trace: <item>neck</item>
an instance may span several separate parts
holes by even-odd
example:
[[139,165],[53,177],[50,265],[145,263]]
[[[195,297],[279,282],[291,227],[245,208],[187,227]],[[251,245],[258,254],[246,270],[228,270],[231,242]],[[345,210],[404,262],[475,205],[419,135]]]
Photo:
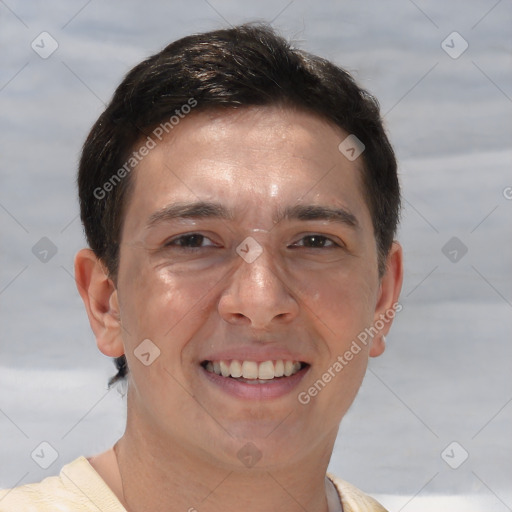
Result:
[[120,479],[121,501],[128,512],[147,510],[174,512],[224,512],[228,510],[245,510],[253,512],[276,510],[283,512],[301,512],[308,510],[331,512],[328,502],[339,503],[339,499],[332,484],[325,476],[334,440],[319,454],[306,454],[300,464],[269,469],[248,468],[243,470],[216,465],[214,459],[205,455],[200,455],[171,439],[162,440],[155,432],[128,415],[126,432],[115,446]]

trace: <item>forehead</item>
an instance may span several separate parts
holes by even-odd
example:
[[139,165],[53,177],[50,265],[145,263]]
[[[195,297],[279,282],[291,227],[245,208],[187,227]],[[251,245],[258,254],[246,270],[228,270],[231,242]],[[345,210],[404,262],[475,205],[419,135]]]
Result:
[[348,134],[322,118],[306,112],[277,107],[252,107],[238,110],[222,110],[198,112],[186,116],[160,140],[155,138],[156,145],[138,164],[131,177],[134,181],[125,220],[127,228],[135,228],[148,216],[173,202],[208,201],[220,201],[230,210],[262,212],[271,209],[280,210],[301,202],[344,207],[368,219],[361,188],[363,165],[361,157],[351,162],[337,150],[340,143]]

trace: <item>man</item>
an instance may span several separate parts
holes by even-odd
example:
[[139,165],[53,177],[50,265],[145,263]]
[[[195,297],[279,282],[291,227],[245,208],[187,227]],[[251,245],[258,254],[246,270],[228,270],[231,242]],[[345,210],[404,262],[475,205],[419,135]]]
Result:
[[120,378],[128,378],[126,432],[110,451],[88,458],[82,457],[63,467],[60,476],[0,493],[0,510],[201,511],[306,511],[317,512],[384,510],[378,503],[342,480],[326,473],[341,419],[349,408],[362,382],[369,356],[380,356],[395,313],[402,282],[402,251],[394,240],[401,201],[394,155],[384,131],[376,101],[343,70],[326,61],[293,48],[266,26],[247,25],[183,38],[135,67],[125,78],[84,144],[78,178],[81,215],[90,248],[78,252],[75,262],[76,281],[101,352],[116,359]]

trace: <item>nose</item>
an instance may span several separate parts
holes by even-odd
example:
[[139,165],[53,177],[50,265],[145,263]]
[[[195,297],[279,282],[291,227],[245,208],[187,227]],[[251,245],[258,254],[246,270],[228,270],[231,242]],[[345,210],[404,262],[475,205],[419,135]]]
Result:
[[284,272],[280,271],[270,251],[264,250],[258,258],[250,263],[243,260],[237,262],[237,267],[232,274],[228,277],[229,281],[219,300],[218,307],[219,314],[226,322],[237,325],[245,325],[254,329],[266,330],[277,324],[287,324],[297,317],[299,309],[298,303],[293,296],[293,291],[285,281],[286,279]]

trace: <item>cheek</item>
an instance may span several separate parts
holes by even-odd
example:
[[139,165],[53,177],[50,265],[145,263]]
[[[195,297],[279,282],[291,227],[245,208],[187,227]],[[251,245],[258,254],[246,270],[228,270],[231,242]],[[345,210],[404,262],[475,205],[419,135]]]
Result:
[[347,337],[356,335],[372,321],[375,307],[376,295],[376,286],[371,283],[371,274],[352,268],[348,268],[311,273],[297,272],[293,277],[293,282],[305,310],[312,312],[326,328],[326,339],[346,341]]
[[326,412],[334,427],[339,422],[355,398],[363,379],[367,366],[369,346],[358,342],[358,335],[372,323],[377,293],[377,278],[369,266],[366,271],[356,265],[348,266],[344,269],[332,269],[326,273],[317,273],[314,277],[310,275],[295,276],[296,282],[300,283],[301,295],[305,311],[312,311],[316,330],[324,340],[327,351],[326,356],[318,366],[307,389],[302,390],[311,407],[323,413],[319,416],[325,419]]
[[157,268],[135,261],[131,267],[125,266],[124,281],[120,285],[120,306],[122,319],[125,330],[123,335],[132,347],[144,339],[148,338],[154,341],[162,352],[177,353],[191,336],[194,330],[199,326],[211,300],[216,284],[219,280],[218,274],[209,276],[204,274],[171,272],[165,267]]
[[[165,269],[158,269],[136,265],[131,268],[125,267],[124,280],[119,286],[122,291],[120,303],[123,326],[123,338],[128,365],[130,369],[132,396],[137,402],[155,422],[172,418],[172,410],[179,410],[183,413],[189,409],[190,416],[199,414],[190,401],[182,386],[188,380],[184,374],[187,343],[203,323],[209,297],[208,291],[213,286],[209,279],[172,274]],[[150,364],[146,365],[141,354],[149,352]],[[169,405],[164,411],[160,405],[164,403]],[[138,347],[145,347],[144,352]]]

